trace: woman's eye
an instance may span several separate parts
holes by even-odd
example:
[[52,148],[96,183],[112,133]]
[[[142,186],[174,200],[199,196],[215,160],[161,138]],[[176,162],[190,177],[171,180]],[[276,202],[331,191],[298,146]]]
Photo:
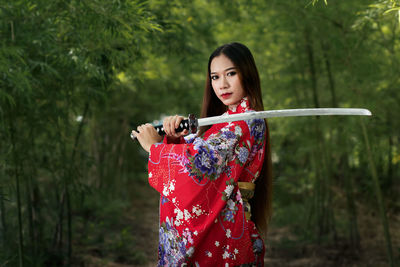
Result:
[[237,73],[234,71],[230,71],[232,72],[228,72],[227,75],[228,76],[233,76]]
[[215,80],[219,78],[218,77],[217,75],[213,75],[212,77],[211,75],[211,80]]

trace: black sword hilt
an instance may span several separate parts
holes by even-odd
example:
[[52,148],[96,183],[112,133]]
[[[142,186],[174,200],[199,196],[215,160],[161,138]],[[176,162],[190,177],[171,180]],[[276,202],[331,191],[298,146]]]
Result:
[[[197,133],[198,123],[197,119],[194,114],[189,114],[188,119],[183,120],[180,122],[179,127],[174,130],[177,132],[181,132],[186,129],[189,130],[190,133]],[[158,134],[162,136],[165,135],[165,131],[164,130],[163,125],[156,125],[155,128]],[[131,133],[131,137],[134,141],[136,139]]]
[[[193,114],[189,114],[188,119],[182,120],[178,128],[175,129],[176,132],[181,132],[186,129],[189,130],[190,133],[194,133],[197,132],[198,123],[197,120]],[[165,131],[164,130],[163,125],[157,125],[159,126],[155,126],[155,128],[158,134],[162,136],[165,135]]]

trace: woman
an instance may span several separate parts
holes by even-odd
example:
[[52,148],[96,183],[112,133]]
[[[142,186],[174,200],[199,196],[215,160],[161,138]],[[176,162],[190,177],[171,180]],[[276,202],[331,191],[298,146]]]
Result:
[[[271,161],[269,145],[269,135],[266,121],[257,119],[218,124],[206,127],[201,127],[198,133],[183,137],[188,132],[176,133],[175,130],[183,118],[179,116],[165,118],[163,125],[166,136],[161,144],[161,138],[150,124],[139,126],[136,131],[132,131],[144,149],[149,152],[149,182],[161,195],[160,203],[159,266],[262,266],[265,249],[260,233],[265,233],[271,212]],[[202,106],[202,117],[257,111],[263,110],[259,76],[252,54],[247,47],[239,43],[230,43],[217,48],[209,58],[207,79]]]

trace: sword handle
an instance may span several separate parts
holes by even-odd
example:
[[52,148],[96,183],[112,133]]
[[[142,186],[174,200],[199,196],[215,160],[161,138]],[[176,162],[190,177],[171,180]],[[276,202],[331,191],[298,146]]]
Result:
[[[189,114],[188,119],[183,120],[180,122],[179,127],[174,130],[177,132],[181,132],[186,129],[189,130],[190,133],[196,133],[197,131],[198,125],[198,121],[194,114]],[[163,136],[165,135],[165,131],[164,130],[163,125],[158,125],[154,127],[159,135]],[[136,139],[131,133],[131,137],[134,141]]]

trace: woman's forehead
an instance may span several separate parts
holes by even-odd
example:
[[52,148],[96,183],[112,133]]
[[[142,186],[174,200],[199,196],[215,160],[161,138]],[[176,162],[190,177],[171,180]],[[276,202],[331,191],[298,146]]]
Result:
[[235,68],[235,66],[231,60],[226,56],[223,54],[213,58],[210,65],[210,71],[211,73],[216,72],[221,72],[225,71],[229,69]]

